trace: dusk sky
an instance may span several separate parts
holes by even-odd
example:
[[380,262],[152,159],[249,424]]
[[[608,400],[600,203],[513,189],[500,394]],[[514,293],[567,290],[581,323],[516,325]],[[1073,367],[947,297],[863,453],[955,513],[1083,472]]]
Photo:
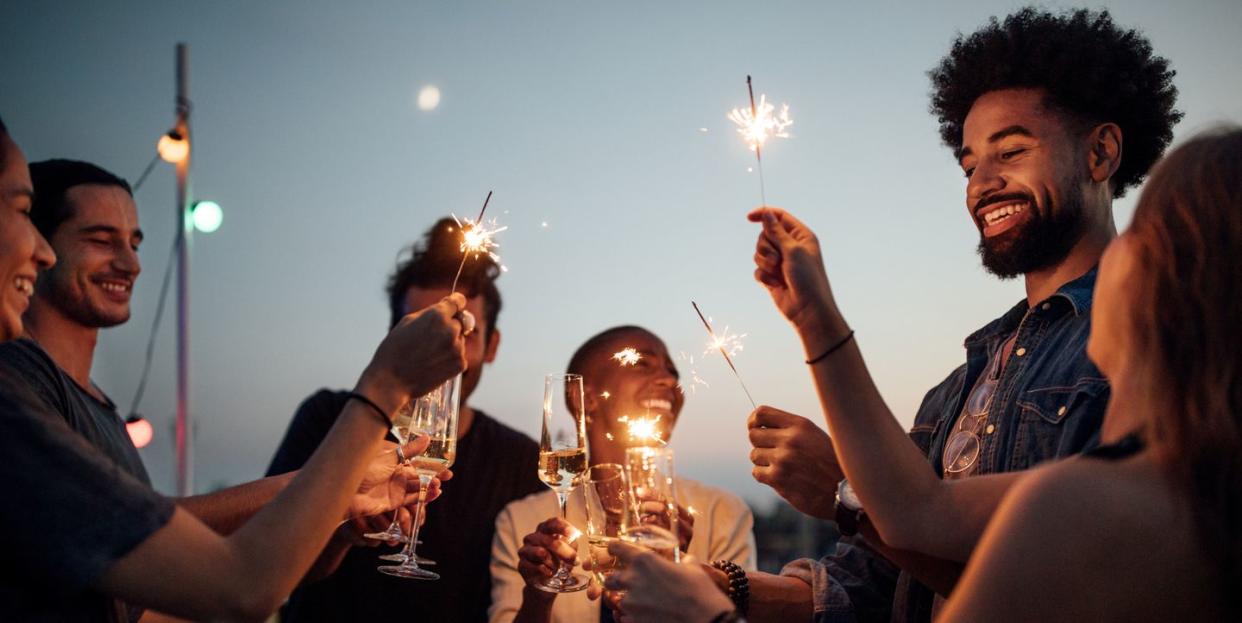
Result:
[[[756,228],[744,217],[760,200],[753,159],[725,115],[746,102],[745,76],[774,102],[790,104],[792,137],[772,141],[764,153],[768,203],[788,208],[818,231],[837,296],[889,406],[908,425],[925,392],[964,360],[963,338],[1023,297],[1021,281],[1001,282],[983,272],[974,250],[979,236],[964,208],[965,181],[929,115],[927,71],[946,53],[954,36],[1019,7],[1017,2],[864,3],[786,2],[71,2],[14,0],[0,5],[0,113],[30,161],[59,157],[90,160],[134,181],[173,121],[174,45],[190,44],[194,196],[219,201],[226,216],[218,233],[195,236],[192,253],[192,412],[196,419],[195,482],[198,491],[261,477],[298,403],[319,387],[351,387],[388,326],[383,287],[399,251],[443,214],[473,215],[489,190],[496,191],[488,212],[510,228],[498,236],[505,265],[499,360],[487,369],[472,404],[534,437],[539,433],[543,374],[563,370],[573,350],[590,335],[616,324],[641,324],[693,358],[708,386],[689,395],[673,441],[679,472],[765,503],[774,495],[750,478],[744,422],[751,406],[719,356],[702,357],[707,336],[689,304],[694,298],[719,326],[747,336],[736,363],[755,399],[823,421],[796,336],[751,275]],[[1242,2],[1114,2],[1106,5],[1121,25],[1141,28],[1175,69],[1184,121],[1176,128],[1176,141],[1221,121],[1242,122]],[[93,378],[126,412],[134,395],[176,219],[172,169],[162,163],[136,195],[146,239],[130,323],[103,332]],[[155,423],[156,439],[141,453],[158,489],[173,490],[174,335],[171,299],[141,412]],[[442,92],[437,108],[420,111],[417,94],[431,84]],[[1128,223],[1137,192],[1115,203],[1118,226]]]

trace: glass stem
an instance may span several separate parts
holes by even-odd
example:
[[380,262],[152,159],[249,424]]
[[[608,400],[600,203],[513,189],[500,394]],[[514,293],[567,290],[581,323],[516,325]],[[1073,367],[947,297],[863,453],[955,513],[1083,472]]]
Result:
[[420,472],[418,477],[419,479],[419,487],[415,513],[411,530],[411,534],[405,552],[408,556],[406,560],[403,564],[409,567],[418,568],[416,560],[416,546],[418,538],[427,491],[431,481],[431,477]]
[[[571,578],[572,565],[562,561],[558,570],[555,576],[556,580],[563,584],[569,582]],[[561,518],[568,524],[567,511],[568,492],[563,492],[558,489],[555,491],[559,505]]]

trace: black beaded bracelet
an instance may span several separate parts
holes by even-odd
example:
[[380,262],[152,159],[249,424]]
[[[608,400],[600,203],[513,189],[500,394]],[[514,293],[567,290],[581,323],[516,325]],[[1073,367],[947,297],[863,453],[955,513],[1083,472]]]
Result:
[[393,424],[391,417],[376,403],[364,395],[358,392],[349,392],[347,395],[349,399],[355,400],[369,407],[391,428]]
[[845,345],[850,340],[854,337],[855,331],[851,329],[846,335],[818,356],[804,362],[808,365],[813,365],[824,359]]
[[748,611],[749,599],[749,581],[744,569],[732,561],[726,560],[717,560],[710,564],[724,573],[728,576],[728,588],[727,595],[737,608],[736,612],[743,615]]

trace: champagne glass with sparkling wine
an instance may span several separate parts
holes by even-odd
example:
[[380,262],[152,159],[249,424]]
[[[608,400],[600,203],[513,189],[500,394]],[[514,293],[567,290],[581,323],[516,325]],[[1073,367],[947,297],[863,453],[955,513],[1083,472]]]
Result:
[[[417,403],[417,399],[408,402],[401,406],[394,415],[390,435],[399,443],[396,450],[401,466],[409,466],[409,460],[402,452],[401,447],[409,442],[409,427]],[[392,523],[384,531],[364,534],[364,538],[389,542],[398,541],[403,542],[409,537],[402,531],[399,520],[400,515],[399,510],[394,510]],[[390,500],[396,501],[404,499],[406,484],[406,480],[401,469],[395,469],[389,483]],[[404,560],[405,556],[401,554],[395,554],[396,558],[380,557],[385,560],[392,559],[400,562]]]
[[630,502],[636,520],[624,530],[621,539],[654,552],[674,562],[680,562],[679,515],[673,469],[673,450],[668,448],[637,447],[627,449],[626,456]]
[[397,565],[382,566],[377,569],[383,573],[409,579],[438,580],[440,576],[434,572],[421,568],[415,551],[427,492],[432,479],[442,471],[449,468],[455,460],[461,380],[460,373],[429,393],[416,399],[409,425],[409,435],[424,435],[430,437],[430,442],[424,451],[410,460],[419,481],[418,498],[410,536],[407,542],[404,561]]
[[588,550],[591,559],[593,580],[602,587],[607,577],[622,568],[618,560],[608,552],[608,544],[619,539],[635,522],[630,503],[627,472],[621,464],[605,463],[589,467],[584,478],[583,491],[588,520],[587,525]]
[[[582,375],[547,375],[545,381],[542,430],[539,463],[539,478],[557,494],[561,519],[566,519],[566,507],[569,494],[580,484],[588,463],[585,429],[584,393]],[[584,576],[572,573],[572,565],[562,563],[556,574],[536,583],[536,587],[547,592],[560,593],[573,592],[585,589],[590,581]]]

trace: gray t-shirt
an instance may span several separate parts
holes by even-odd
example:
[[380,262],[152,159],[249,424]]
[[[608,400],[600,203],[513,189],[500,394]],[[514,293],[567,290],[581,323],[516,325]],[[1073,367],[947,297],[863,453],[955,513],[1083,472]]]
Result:
[[4,555],[0,557],[0,619],[8,621],[124,621],[126,616],[123,605],[93,589],[107,569],[168,522],[175,508],[172,502],[141,482],[68,427],[63,418],[47,409],[26,385],[22,378],[0,369],[0,481],[5,484],[4,502],[0,506],[0,534],[5,535]]
[[20,339],[0,344],[0,369],[10,373],[29,389],[48,411],[64,418],[66,424],[142,483],[150,485],[150,478],[129,436],[124,422],[112,401],[106,397],[101,401],[82,388],[55,363],[34,341]]

